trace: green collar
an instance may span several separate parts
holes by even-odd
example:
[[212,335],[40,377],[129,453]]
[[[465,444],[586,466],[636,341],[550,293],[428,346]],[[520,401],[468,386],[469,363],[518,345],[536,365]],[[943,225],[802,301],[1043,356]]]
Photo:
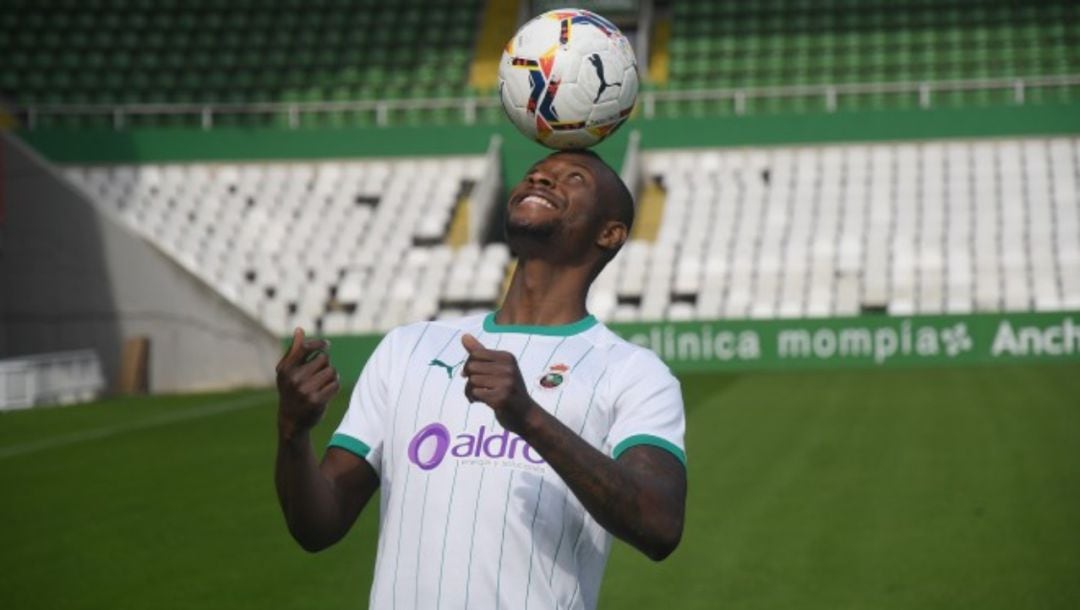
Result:
[[588,330],[598,323],[597,319],[591,314],[571,324],[546,326],[542,325],[500,325],[495,320],[495,311],[485,317],[483,323],[484,331],[490,333],[519,333],[552,336],[571,336]]

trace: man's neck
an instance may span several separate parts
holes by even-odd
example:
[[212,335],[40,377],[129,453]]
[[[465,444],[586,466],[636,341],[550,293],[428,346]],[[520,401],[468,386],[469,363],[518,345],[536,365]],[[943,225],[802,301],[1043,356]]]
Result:
[[496,316],[496,323],[506,325],[541,325],[546,326],[570,324],[587,316],[586,297],[592,278],[587,269],[574,267],[556,266],[544,260],[532,258],[521,258],[518,262],[504,301]]

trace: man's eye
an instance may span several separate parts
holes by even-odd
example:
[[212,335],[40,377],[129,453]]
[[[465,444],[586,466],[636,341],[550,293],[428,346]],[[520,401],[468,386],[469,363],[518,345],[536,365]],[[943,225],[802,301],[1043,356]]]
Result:
[[575,172],[568,175],[568,180],[572,182],[580,182],[584,181],[584,176],[579,173]]

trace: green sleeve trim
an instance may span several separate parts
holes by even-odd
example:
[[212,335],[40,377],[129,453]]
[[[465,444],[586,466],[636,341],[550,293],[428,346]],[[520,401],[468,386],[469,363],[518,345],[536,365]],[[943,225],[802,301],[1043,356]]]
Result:
[[660,448],[669,452],[681,462],[685,467],[687,462],[685,451],[674,444],[667,440],[656,436],[645,434],[641,434],[628,437],[617,445],[613,450],[612,455],[614,459],[618,459],[620,455],[633,446],[642,445],[648,445]]
[[337,447],[350,452],[362,458],[366,458],[371,450],[369,446],[363,442],[355,438],[342,434],[338,433],[333,435],[327,447]]

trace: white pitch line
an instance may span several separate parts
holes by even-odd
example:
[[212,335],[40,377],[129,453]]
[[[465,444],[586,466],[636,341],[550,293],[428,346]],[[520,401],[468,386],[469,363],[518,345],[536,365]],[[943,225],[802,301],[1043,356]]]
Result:
[[90,429],[31,442],[0,447],[0,459],[10,458],[109,437],[124,433],[162,426],[184,421],[199,419],[242,409],[266,402],[271,395],[262,394],[223,402],[208,404],[132,423]]

